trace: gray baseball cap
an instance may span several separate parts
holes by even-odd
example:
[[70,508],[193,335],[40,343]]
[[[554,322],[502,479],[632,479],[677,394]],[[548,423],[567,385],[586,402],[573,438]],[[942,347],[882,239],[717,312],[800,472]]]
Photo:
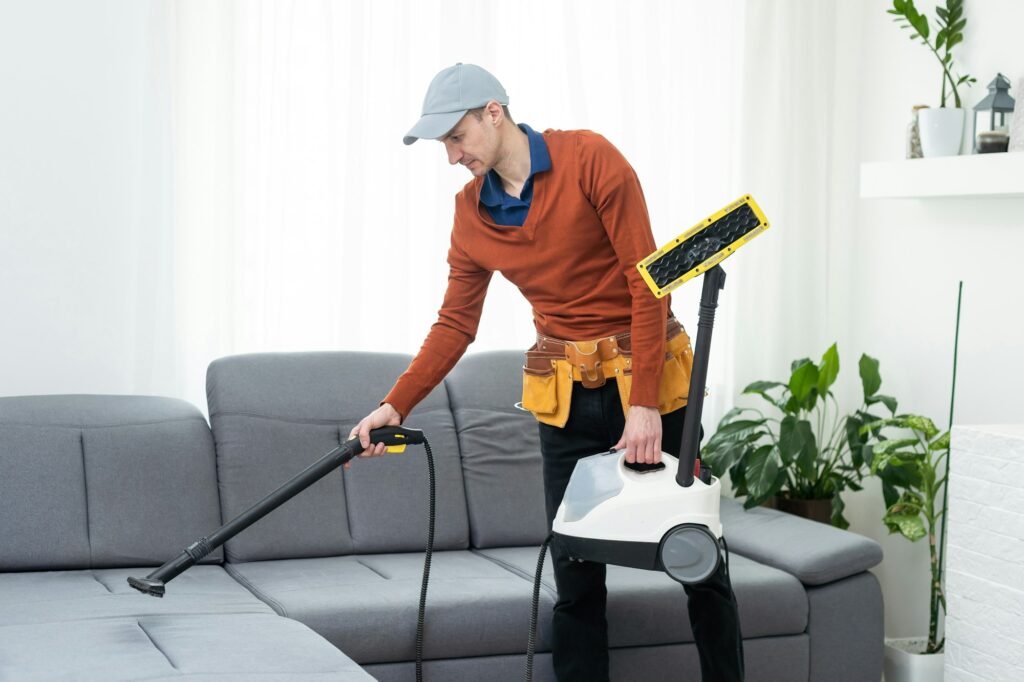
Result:
[[436,139],[450,131],[469,110],[483,106],[492,99],[507,106],[509,98],[499,81],[483,68],[472,64],[458,63],[439,72],[431,82],[424,99],[421,118],[402,139],[407,146],[419,139]]

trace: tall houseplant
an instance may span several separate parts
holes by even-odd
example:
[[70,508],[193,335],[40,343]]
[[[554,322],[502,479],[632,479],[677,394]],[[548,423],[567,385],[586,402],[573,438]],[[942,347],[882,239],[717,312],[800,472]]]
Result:
[[[964,85],[969,86],[977,80],[969,75],[957,75],[954,68],[952,51],[955,46],[963,41],[966,24],[963,9],[963,0],[946,0],[945,7],[936,7],[936,31],[933,38],[928,18],[917,10],[913,0],[893,0],[893,7],[887,11],[902,28],[911,30],[910,39],[924,44],[938,61],[942,70],[942,79],[940,93],[940,108],[924,109],[919,114],[922,151],[925,157],[955,155],[959,153],[963,134],[965,115],[958,87]],[[947,108],[948,97],[953,99],[953,108]]]
[[[944,613],[946,605],[943,587],[943,566],[939,559],[944,537],[940,525],[946,511],[945,501],[939,497],[949,475],[941,470],[949,455],[950,431],[940,432],[931,419],[919,415],[907,414],[866,424],[860,429],[863,434],[876,429],[882,430],[869,455],[871,472],[881,479],[886,510],[883,521],[891,533],[897,533],[913,542],[928,537],[930,564],[930,617],[926,654],[942,651],[943,642],[937,638],[940,610]],[[893,427],[904,431],[894,438],[888,437]]]
[[873,405],[882,404],[895,416],[897,402],[893,397],[877,394],[881,384],[877,360],[865,355],[860,358],[859,366],[863,390],[863,402],[853,413],[843,415],[831,390],[840,370],[837,345],[833,344],[823,355],[818,365],[806,358],[792,362],[789,382],[755,381],[745,388],[743,393],[758,396],[781,415],[769,416],[756,408],[734,408],[723,417],[716,431],[702,449],[702,458],[719,478],[728,472],[736,496],[746,496],[744,507],[751,508],[778,496],[792,500],[829,500],[831,523],[843,529],[849,525],[843,514],[844,506],[840,493],[847,489],[858,490],[866,469],[864,453],[871,437],[863,432],[863,426],[881,419],[870,412]]
[[[954,411],[959,331],[963,286],[961,281],[958,290],[949,417],[949,429],[941,433],[930,419],[917,415],[907,414],[863,425],[862,436],[872,432],[873,443],[864,450],[871,472],[881,479],[885,510],[883,521],[891,533],[898,533],[913,542],[928,537],[929,555],[929,625],[927,638],[885,639],[885,679],[889,682],[908,682],[941,679],[944,665],[944,639],[939,638],[941,619],[946,613],[944,555],[945,549],[951,429]],[[893,428],[902,430],[892,438]]]

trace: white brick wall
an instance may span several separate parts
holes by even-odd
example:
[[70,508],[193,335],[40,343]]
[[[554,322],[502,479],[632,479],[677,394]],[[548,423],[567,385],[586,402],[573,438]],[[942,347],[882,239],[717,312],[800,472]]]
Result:
[[946,682],[1018,682],[1024,679],[1024,425],[954,427],[952,437],[951,470],[949,493],[947,563],[947,600],[945,678]]

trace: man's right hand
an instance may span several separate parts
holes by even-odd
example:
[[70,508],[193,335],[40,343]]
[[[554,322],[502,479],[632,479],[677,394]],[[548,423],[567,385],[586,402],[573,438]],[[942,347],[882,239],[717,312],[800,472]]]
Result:
[[[384,426],[401,425],[402,417],[389,403],[385,403],[362,419],[350,433],[349,438],[358,437],[364,450],[359,456],[364,457],[378,456],[385,454],[387,446],[383,443],[371,444],[370,439],[370,431]],[[344,468],[350,468],[352,460],[344,464]]]

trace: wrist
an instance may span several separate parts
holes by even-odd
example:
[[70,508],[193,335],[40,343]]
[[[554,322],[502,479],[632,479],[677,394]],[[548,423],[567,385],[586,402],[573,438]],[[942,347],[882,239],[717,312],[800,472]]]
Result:
[[389,414],[389,418],[397,418],[400,424],[403,420],[403,416],[390,403],[385,402],[380,406],[385,409]]

